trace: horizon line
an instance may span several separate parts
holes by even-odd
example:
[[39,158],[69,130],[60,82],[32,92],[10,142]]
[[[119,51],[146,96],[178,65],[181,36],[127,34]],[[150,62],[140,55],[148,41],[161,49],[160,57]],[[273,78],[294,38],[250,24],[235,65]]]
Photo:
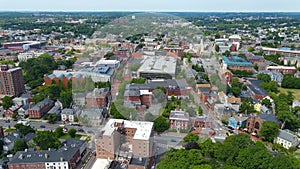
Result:
[[171,11],[165,10],[167,11],[160,10],[162,11],[148,10],[1,10],[0,8],[0,12],[62,12],[60,13],[69,12],[163,12],[163,13],[168,12],[172,12],[189,13],[300,13],[300,11]]

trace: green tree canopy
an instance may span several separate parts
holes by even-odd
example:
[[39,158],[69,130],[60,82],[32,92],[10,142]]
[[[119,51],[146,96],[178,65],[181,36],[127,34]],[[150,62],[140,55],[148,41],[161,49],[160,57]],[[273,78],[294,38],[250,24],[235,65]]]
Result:
[[279,128],[279,127],[277,123],[272,121],[266,121],[262,123],[262,127],[260,129],[259,135],[264,138],[264,140],[268,141],[269,142],[274,142],[272,141],[276,138]]
[[19,132],[25,136],[26,135],[29,133],[35,133],[35,130],[30,126],[26,126],[20,123],[19,124],[15,124],[14,126]]
[[186,143],[191,142],[195,142],[199,140],[199,136],[196,134],[192,133],[188,133],[183,139],[184,142]]
[[68,134],[73,138],[75,138],[77,130],[73,128],[72,128],[68,130]]
[[40,147],[40,149],[45,150],[47,150],[49,148],[58,148],[61,144],[61,143],[58,139],[53,133],[54,132],[46,131],[39,131],[35,134],[37,134],[33,139],[36,144],[36,145]]
[[25,140],[23,139],[19,139],[21,140],[17,140],[14,144],[14,149],[13,147],[14,152],[21,151],[23,151],[28,148],[28,146]]
[[3,109],[8,110],[12,105],[13,107],[13,102],[11,97],[7,96],[4,96],[3,101],[2,99],[2,103]]
[[154,120],[154,130],[160,132],[162,132],[169,129],[169,120],[166,120],[164,117],[160,116]]

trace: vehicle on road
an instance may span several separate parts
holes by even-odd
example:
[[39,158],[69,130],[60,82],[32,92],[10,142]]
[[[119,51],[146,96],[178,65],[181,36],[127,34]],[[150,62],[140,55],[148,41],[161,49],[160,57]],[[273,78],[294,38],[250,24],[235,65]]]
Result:
[[171,139],[171,142],[178,142],[174,139]]
[[46,128],[46,126],[45,125],[41,125],[40,128]]
[[76,131],[80,132],[84,132],[85,131],[81,128]]
[[3,120],[6,122],[4,123],[10,123],[10,120],[8,119]]
[[26,120],[20,120],[16,123],[18,124],[22,124],[26,126],[29,126],[30,125],[30,121]]

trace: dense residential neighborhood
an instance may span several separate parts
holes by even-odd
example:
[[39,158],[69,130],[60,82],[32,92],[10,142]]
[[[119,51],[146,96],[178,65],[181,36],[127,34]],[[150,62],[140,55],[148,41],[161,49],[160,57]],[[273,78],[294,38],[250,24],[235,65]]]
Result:
[[34,13],[0,12],[0,97],[1,101],[0,134],[0,168],[7,169],[103,169],[107,168],[150,169],[181,168],[246,168],[299,168],[300,122],[300,28],[300,13],[235,13],[231,14],[209,13],[135,13],[102,12],[89,14],[78,12],[71,13],[57,12]]

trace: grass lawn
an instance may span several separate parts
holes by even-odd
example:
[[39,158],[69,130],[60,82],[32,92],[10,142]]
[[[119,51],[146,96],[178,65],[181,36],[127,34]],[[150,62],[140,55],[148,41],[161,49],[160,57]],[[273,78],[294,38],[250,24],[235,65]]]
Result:
[[282,87],[279,88],[280,92],[288,94],[287,93],[287,91],[289,91],[293,92],[293,94],[295,97],[295,99],[300,99],[300,89],[291,89],[281,88]]
[[[65,140],[70,138],[72,137],[68,134],[64,134],[64,135],[60,137],[60,139]],[[83,135],[77,134],[76,133],[75,139],[80,140]]]
[[15,131],[17,129],[9,128],[4,131],[7,133],[11,133]]

